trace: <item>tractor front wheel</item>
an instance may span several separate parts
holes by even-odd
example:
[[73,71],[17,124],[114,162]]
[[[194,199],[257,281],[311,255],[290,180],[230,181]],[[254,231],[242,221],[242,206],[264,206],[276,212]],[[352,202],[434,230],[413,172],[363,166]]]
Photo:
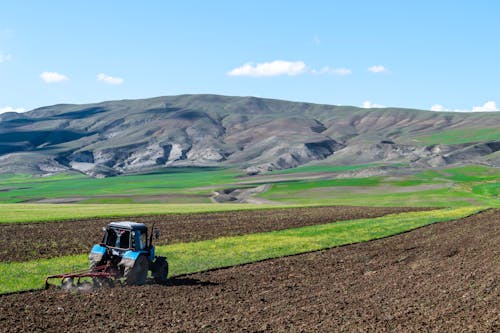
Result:
[[145,255],[140,255],[137,259],[134,264],[134,266],[130,268],[128,267],[125,268],[124,275],[125,276],[127,285],[142,285],[146,282],[148,270],[148,259]]

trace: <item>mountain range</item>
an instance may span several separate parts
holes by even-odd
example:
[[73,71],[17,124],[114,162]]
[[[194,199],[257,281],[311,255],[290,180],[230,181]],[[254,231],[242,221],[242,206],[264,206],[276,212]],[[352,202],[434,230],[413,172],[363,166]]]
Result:
[[414,168],[428,168],[470,163],[500,167],[500,112],[478,113],[438,112],[398,108],[384,108],[366,109],[349,106],[326,105],[250,97],[234,97],[215,95],[181,95],[135,100],[123,100],[81,105],[62,104],[39,108],[25,113],[0,113],[0,173],[25,173],[42,175],[71,171],[79,172],[96,177],[102,177],[141,172],[171,166],[222,166],[243,168],[248,174],[253,174],[317,163],[336,165],[375,163],[401,163]]

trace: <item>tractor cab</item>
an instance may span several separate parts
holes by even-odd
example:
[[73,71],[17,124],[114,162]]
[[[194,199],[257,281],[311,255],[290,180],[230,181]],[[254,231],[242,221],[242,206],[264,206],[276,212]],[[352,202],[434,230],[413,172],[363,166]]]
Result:
[[125,221],[121,222],[112,222],[107,227],[103,228],[104,234],[101,245],[110,248],[120,250],[147,251],[148,249],[147,239],[148,233],[146,225],[142,223]]

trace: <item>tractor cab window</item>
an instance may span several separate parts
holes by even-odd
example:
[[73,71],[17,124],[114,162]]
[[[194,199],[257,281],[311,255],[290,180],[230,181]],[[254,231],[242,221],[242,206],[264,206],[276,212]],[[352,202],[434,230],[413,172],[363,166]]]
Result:
[[105,237],[105,243],[107,246],[121,248],[125,249],[130,248],[130,231],[117,229],[109,228]]
[[140,245],[141,249],[144,249],[147,245],[147,236],[146,232],[142,232],[140,236]]
[[117,244],[117,247],[125,249],[128,248],[130,248],[130,232],[125,230],[120,230],[119,240],[119,244]]
[[116,247],[117,239],[118,239],[117,234],[115,229],[107,229],[104,241],[105,245],[113,247]]
[[132,248],[134,248],[136,250],[143,250],[146,246],[146,232],[143,232],[139,230],[135,230],[137,231],[132,231],[132,238],[131,236],[132,244]]

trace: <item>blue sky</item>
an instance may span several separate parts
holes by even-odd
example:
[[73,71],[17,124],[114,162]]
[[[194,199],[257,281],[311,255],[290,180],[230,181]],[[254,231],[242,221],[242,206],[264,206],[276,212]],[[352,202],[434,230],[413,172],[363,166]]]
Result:
[[0,4],[0,111],[23,110],[60,103],[80,103],[192,93],[210,93],[245,96],[255,96],[322,103],[362,106],[393,106],[440,110],[483,111],[496,110],[500,104],[500,19],[500,2],[494,1],[279,1],[43,1],[3,0]]

